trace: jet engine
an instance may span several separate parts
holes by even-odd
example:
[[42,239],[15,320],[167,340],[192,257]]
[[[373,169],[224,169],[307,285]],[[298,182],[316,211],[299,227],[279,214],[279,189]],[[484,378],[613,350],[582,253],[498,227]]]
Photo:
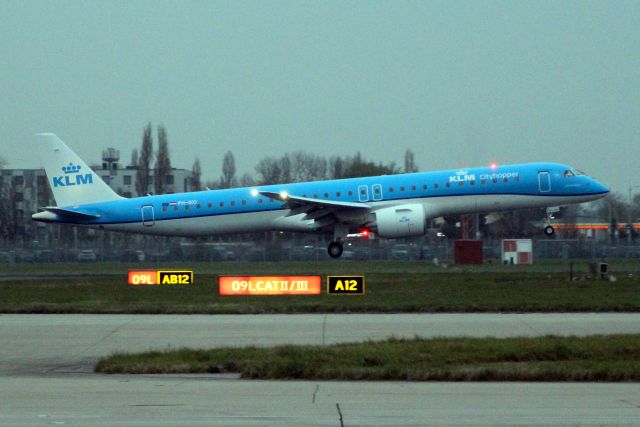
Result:
[[375,211],[377,233],[380,237],[387,238],[398,238],[423,235],[425,232],[426,220],[426,216],[424,208],[422,204],[406,204],[385,208]]

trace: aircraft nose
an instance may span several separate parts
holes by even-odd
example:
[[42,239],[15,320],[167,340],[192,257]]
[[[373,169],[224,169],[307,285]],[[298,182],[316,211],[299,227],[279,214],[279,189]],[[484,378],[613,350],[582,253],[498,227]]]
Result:
[[593,182],[592,186],[595,192],[598,193],[609,193],[611,189],[600,182],[594,179]]

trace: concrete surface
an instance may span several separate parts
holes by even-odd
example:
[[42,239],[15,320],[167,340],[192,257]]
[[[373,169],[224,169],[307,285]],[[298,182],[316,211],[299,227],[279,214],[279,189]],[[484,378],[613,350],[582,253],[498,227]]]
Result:
[[198,375],[145,376],[101,375],[90,373],[96,360],[115,351],[134,351],[188,346],[203,347],[230,345],[297,343],[325,344],[391,336],[495,336],[578,335],[640,332],[640,314],[477,314],[249,315],[212,316],[140,315],[0,315],[0,426],[9,425],[248,425],[340,425],[338,403],[345,426],[392,425],[407,426],[436,425],[640,425],[640,384],[542,383],[452,383],[245,381],[228,376]]

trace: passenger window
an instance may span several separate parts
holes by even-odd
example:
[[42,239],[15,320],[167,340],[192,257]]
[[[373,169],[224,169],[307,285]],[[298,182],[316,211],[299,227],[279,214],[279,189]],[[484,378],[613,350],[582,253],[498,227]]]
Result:
[[179,209],[177,205],[174,206],[174,211],[178,211]]
[[352,190],[351,192],[350,190],[348,193],[349,196],[352,196],[353,194]]
[[230,205],[233,206],[235,206],[235,201],[231,201]]
[[486,184],[487,181],[484,179],[482,179],[481,182],[481,184],[484,184],[482,185]]
[[263,203],[263,199],[258,199],[258,203],[261,204]]
[[504,183],[508,183],[508,179],[506,176],[503,180]]
[[341,193],[340,192],[336,192],[336,197],[340,197],[341,195]]
[[497,179],[495,178],[491,181],[495,184],[497,183]]
[[395,191],[394,190],[393,187],[389,187],[388,191],[391,192]]
[[324,195],[325,198],[328,198],[329,197],[328,193],[325,192]]
[[471,184],[469,185],[474,186],[475,185],[475,181],[473,180],[472,180],[468,182]]
[[189,205],[185,205],[184,208],[185,210],[189,210]]
[[450,187],[450,183],[448,181],[446,184],[447,189],[448,188]]
[[208,208],[212,208],[212,203],[208,203]]
[[520,182],[520,180],[519,176],[516,176],[515,178],[516,182]]
[[437,183],[435,183],[434,186],[435,189],[438,189],[439,188],[439,184]]
[[426,184],[424,184],[423,187],[424,190],[427,190],[428,189],[428,185]]
[[412,187],[413,192],[414,191],[416,190],[416,186],[414,184]]
[[460,181],[459,184],[459,186],[463,186],[464,185],[464,181]]
[[161,209],[165,212],[167,211],[167,207],[166,206]]
[[400,189],[400,191],[405,191],[405,187],[403,186],[401,186]]
[[319,195],[315,194],[314,193],[313,198],[317,199],[319,197],[317,196]]
[[219,205],[220,207],[224,207],[224,202],[220,202]]
[[246,205],[246,200],[242,200],[242,205]]

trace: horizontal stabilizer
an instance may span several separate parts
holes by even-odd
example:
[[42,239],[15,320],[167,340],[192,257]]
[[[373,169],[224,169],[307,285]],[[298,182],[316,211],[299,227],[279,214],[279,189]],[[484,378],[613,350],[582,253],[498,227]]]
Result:
[[44,210],[58,215],[63,216],[69,217],[77,219],[96,219],[100,218],[100,215],[87,213],[69,209],[64,208],[52,207],[43,207]]

